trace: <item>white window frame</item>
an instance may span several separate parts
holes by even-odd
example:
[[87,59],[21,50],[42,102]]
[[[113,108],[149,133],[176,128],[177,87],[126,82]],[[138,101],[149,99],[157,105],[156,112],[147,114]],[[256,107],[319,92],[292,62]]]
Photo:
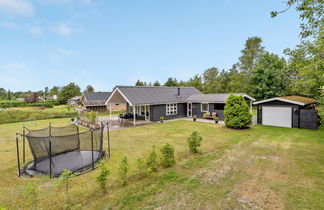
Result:
[[[209,103],[201,103],[201,112],[209,112]],[[203,110],[203,104],[207,104],[207,110],[205,110],[207,111]]]
[[168,103],[170,104],[166,104],[166,115],[177,115],[177,103]]

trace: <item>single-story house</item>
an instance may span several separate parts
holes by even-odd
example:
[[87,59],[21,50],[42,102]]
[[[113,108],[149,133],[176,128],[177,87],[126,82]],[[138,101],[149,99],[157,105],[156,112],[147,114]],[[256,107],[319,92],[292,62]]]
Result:
[[112,92],[93,92],[89,93],[83,93],[82,97],[81,98],[81,107],[85,109],[90,110],[101,112],[105,112],[109,110],[113,111],[118,110],[118,111],[122,111],[126,110],[126,104],[122,103],[115,103],[111,104],[108,106],[105,104]]
[[77,96],[73,97],[69,99],[68,100],[68,105],[80,105],[81,101],[81,96]]
[[216,112],[221,121],[224,119],[223,114],[225,103],[229,95],[242,95],[250,105],[251,110],[252,112],[252,103],[255,99],[243,93],[235,93],[231,94],[227,93],[217,94],[204,94],[194,87],[168,87],[162,86],[158,87],[148,86],[116,86],[106,102],[106,105],[117,103],[125,103],[127,107],[126,109],[128,113],[136,114],[133,118],[135,126],[136,122],[136,118],[138,119],[150,121],[159,121],[161,116],[162,117],[167,120],[183,117],[192,117],[195,115],[199,118],[203,117],[204,113],[211,112]]
[[298,96],[287,96],[283,97],[277,97],[259,101],[253,103],[257,106],[257,123],[259,124],[275,126],[293,128],[300,128],[317,129],[318,123],[318,115],[316,109],[315,111],[316,100],[311,98],[304,97]]

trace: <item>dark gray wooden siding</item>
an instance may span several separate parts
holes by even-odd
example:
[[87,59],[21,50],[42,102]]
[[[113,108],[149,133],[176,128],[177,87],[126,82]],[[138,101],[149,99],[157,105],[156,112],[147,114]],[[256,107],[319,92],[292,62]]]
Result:
[[181,117],[186,117],[187,115],[187,103],[178,103],[177,106],[177,114],[175,115],[166,115],[166,104],[155,105],[151,105],[150,108],[150,114],[151,112],[150,120],[153,121],[159,121],[161,116],[163,116],[165,120],[173,119]]
[[[278,101],[270,101],[272,102],[268,102],[261,104],[260,103],[257,107],[257,122],[258,124],[262,124],[262,107],[265,106],[279,106],[292,107],[292,127],[295,128],[308,128],[315,129],[317,128],[316,121],[317,115],[313,112],[317,112],[314,110],[305,110],[304,107],[298,105],[292,104],[286,102]],[[306,111],[311,111],[309,112]]]
[[[209,103],[209,112],[216,112],[218,117],[219,117],[222,122],[224,119],[224,108],[225,104],[221,104]],[[193,115],[196,115],[198,119],[199,118],[203,118],[203,116],[205,112],[201,112],[201,103],[193,103]]]

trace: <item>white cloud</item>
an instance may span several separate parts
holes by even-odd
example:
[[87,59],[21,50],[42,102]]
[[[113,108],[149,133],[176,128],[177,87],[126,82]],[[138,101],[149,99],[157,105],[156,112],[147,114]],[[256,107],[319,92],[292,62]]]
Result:
[[34,35],[39,36],[43,34],[43,29],[40,27],[34,27],[30,28],[29,32]]
[[30,2],[26,0],[0,0],[0,12],[17,15],[26,16],[32,16],[34,13],[34,8],[31,2]]
[[18,62],[14,62],[12,63],[6,64],[3,69],[4,69],[5,72],[18,73],[23,72],[27,70],[28,70],[27,64],[26,66],[25,64]]
[[66,37],[70,36],[74,33],[78,31],[78,29],[73,28],[65,24],[60,24],[54,27],[51,27],[51,30],[57,33],[62,36]]
[[61,54],[65,56],[72,56],[76,54],[77,53],[71,50],[69,50],[62,48],[57,48],[57,51]]
[[12,29],[17,28],[20,26],[15,23],[11,22],[2,22],[1,24],[0,22],[0,26],[6,28]]
[[59,4],[72,3],[79,3],[88,4],[92,3],[92,0],[41,0],[42,2],[46,2],[55,4]]

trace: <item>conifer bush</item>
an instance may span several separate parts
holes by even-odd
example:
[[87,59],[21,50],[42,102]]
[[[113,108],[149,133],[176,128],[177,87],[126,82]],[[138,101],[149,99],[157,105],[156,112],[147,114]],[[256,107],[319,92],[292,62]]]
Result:
[[187,139],[188,146],[190,151],[193,153],[198,153],[198,147],[202,146],[201,145],[201,142],[203,138],[199,135],[197,131],[194,131]]
[[167,143],[168,144],[166,144],[160,149],[161,155],[162,153],[161,162],[161,166],[165,168],[170,167],[174,165],[175,165],[174,148],[173,146]]
[[124,187],[127,183],[127,178],[128,168],[129,170],[128,160],[126,156],[121,160],[120,164],[118,174],[121,182]]
[[147,167],[149,172],[157,172],[158,168],[158,161],[157,157],[158,158],[157,154],[155,150],[155,147],[153,146],[152,150],[150,150],[147,156],[146,161]]
[[106,193],[107,184],[109,173],[110,173],[106,163],[105,160],[101,160],[99,164],[99,169],[98,174],[97,172],[95,179],[96,177],[96,180],[103,192],[104,193]]
[[250,112],[249,107],[246,102],[243,96],[240,96],[230,95],[227,100],[225,105],[224,112],[225,121],[225,125],[230,128],[239,129],[247,128],[251,125],[252,121],[252,115]]

